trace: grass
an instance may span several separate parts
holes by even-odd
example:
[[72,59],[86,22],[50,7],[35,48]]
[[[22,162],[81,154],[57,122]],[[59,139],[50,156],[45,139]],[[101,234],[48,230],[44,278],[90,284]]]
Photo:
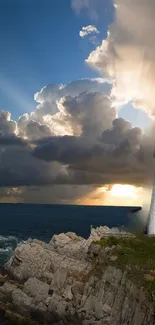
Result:
[[109,254],[117,256],[117,258],[113,263],[109,258],[108,262],[115,266],[127,271],[127,275],[131,280],[134,283],[139,287],[144,288],[151,296],[154,300],[155,294],[155,237],[147,237],[141,233],[142,234],[136,234],[135,238],[126,238],[121,237],[119,238],[111,236],[111,237],[101,239],[101,240],[94,243],[103,247],[113,247],[111,253]]

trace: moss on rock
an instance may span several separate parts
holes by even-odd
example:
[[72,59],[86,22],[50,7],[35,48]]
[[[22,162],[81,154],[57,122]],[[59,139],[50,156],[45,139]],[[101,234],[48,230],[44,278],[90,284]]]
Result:
[[[104,247],[113,247],[112,251],[110,251],[109,260],[107,255],[107,262],[118,267],[123,270],[127,269],[127,274],[130,279],[139,287],[143,288],[151,294],[151,298],[155,296],[155,237],[147,237],[142,234],[136,234],[135,238],[131,238],[121,237],[119,238],[114,236],[103,238],[100,240],[93,243],[99,245],[103,248]],[[117,257],[113,262],[111,258],[111,254],[117,256]]]

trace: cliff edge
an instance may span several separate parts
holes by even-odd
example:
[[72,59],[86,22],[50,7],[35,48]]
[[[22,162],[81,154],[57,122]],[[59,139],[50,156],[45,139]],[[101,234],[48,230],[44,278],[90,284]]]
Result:
[[110,229],[106,227],[100,227],[92,230],[90,236],[87,240],[80,237],[73,233],[54,235],[50,242],[47,244],[38,240],[30,240],[26,243],[18,246],[10,260],[1,268],[0,307],[8,318],[15,322],[20,321],[26,324],[35,323],[46,324],[65,325],[69,324],[86,325],[153,325],[155,320],[154,315],[155,269],[155,259],[154,255],[155,245],[155,239],[142,236],[138,236],[116,229]]

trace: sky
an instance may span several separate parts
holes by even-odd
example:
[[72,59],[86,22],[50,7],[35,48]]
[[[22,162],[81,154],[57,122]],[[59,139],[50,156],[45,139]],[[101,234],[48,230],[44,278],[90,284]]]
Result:
[[[1,44],[0,59],[0,202],[85,204],[100,205],[106,204],[115,205],[141,205],[145,191],[151,188],[154,165],[152,154],[154,147],[154,132],[155,128],[154,119],[155,112],[154,97],[155,48],[152,36],[155,31],[154,15],[155,7],[153,0],[137,0],[136,4],[133,0],[0,0],[0,40]],[[137,25],[137,14],[140,19]]]
[[[53,83],[67,83],[73,80],[94,77],[100,74],[93,71],[85,64],[85,60],[90,52],[95,48],[90,42],[81,40],[79,36],[79,32],[82,27],[90,23],[90,18],[85,15],[79,15],[78,18],[72,9],[70,0],[32,0],[0,0],[0,38],[1,42],[0,61],[0,91],[1,107],[12,112],[12,117],[17,119],[20,115],[26,112],[30,112],[35,108],[36,104],[33,99],[35,92],[39,91],[43,86]],[[112,11],[108,1],[105,1],[105,10],[108,6],[107,13],[104,14],[104,23],[100,37],[100,41],[106,35],[107,27],[112,19]],[[97,26],[100,28],[102,24],[100,21]]]

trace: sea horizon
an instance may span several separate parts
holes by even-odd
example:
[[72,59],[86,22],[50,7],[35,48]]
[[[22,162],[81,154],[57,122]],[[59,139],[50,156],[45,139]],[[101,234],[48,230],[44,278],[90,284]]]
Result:
[[66,206],[87,207],[123,207],[127,208],[125,207],[134,208],[139,208],[143,206],[139,205],[84,205],[80,204],[60,203],[36,203],[20,202],[0,202],[0,206],[3,205],[45,205],[49,206],[47,205],[54,206]]

